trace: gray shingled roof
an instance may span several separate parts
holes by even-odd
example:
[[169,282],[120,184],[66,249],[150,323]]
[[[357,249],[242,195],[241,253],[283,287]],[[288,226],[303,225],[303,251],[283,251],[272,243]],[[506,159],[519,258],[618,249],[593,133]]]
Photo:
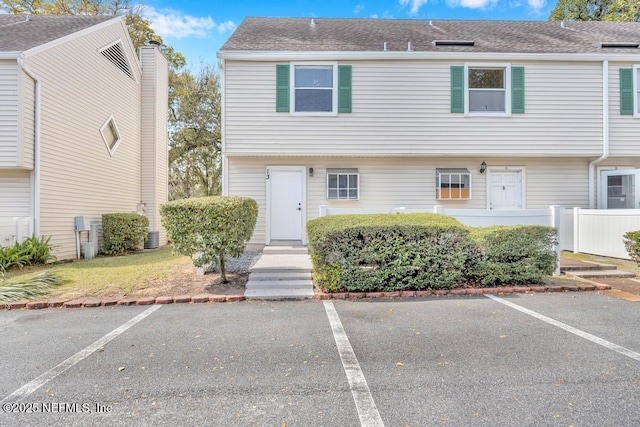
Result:
[[114,18],[113,16],[79,16],[63,15],[55,16],[33,15],[29,16],[28,21],[26,15],[16,15],[0,14],[0,52],[22,52],[95,25]]
[[[363,52],[382,51],[386,41],[388,51],[406,51],[410,41],[414,52],[448,52],[553,53],[640,53],[640,49],[626,48],[601,48],[596,45],[600,42],[631,42],[640,43],[640,23],[630,22],[619,23],[607,22],[574,22],[566,23],[542,21],[492,21],[428,20],[358,19],[332,19],[310,18],[266,18],[250,17],[245,19],[222,48],[220,52],[241,51],[344,51]],[[434,40],[462,40],[475,42],[473,47],[449,46],[434,46]]]

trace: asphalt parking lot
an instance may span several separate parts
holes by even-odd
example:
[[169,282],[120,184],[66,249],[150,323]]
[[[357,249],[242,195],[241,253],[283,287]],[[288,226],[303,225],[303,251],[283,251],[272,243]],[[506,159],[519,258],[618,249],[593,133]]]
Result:
[[0,311],[0,358],[2,366],[0,425],[137,425],[382,426],[512,426],[640,426],[640,305],[593,292],[542,294],[514,294],[502,297],[485,296],[413,298],[388,300],[243,302],[239,303]]

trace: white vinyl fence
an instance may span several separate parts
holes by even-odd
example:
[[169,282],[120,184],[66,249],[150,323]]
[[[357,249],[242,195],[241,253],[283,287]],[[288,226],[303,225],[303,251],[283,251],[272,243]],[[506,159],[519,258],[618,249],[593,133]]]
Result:
[[17,217],[10,219],[0,219],[0,246],[10,246],[17,242],[21,243],[22,242],[33,235],[33,222],[31,217]]
[[573,208],[573,251],[617,258],[630,259],[623,242],[623,235],[627,232],[640,230],[640,209],[587,209]]

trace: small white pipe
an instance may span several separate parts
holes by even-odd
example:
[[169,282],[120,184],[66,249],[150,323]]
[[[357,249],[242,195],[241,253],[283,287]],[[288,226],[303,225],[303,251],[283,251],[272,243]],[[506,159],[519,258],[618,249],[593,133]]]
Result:
[[35,102],[34,119],[34,159],[33,180],[32,184],[33,188],[33,235],[40,236],[40,164],[41,146],[40,142],[41,114],[41,98],[40,81],[36,75],[25,65],[23,57],[19,56],[16,61],[20,67],[27,75],[33,79],[35,84],[34,93]]
[[595,165],[603,161],[608,158],[610,145],[609,136],[609,79],[608,60],[603,60],[602,65],[603,84],[602,89],[603,108],[602,115],[603,122],[602,127],[603,138],[602,143],[602,154],[598,159],[594,160],[589,163],[588,178],[589,209],[595,209],[595,201],[596,169]]

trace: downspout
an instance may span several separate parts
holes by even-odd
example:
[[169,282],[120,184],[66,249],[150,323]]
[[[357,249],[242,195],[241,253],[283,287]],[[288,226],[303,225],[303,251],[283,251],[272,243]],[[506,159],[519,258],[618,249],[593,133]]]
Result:
[[219,58],[218,67],[221,72],[221,80],[219,89],[221,97],[221,140],[222,162],[222,171],[221,194],[227,196],[228,194],[228,160],[226,156],[226,146],[225,105],[225,72],[226,74],[225,66],[225,62],[224,58]]
[[596,165],[609,157],[609,77],[608,60],[603,60],[602,65],[603,86],[602,89],[603,107],[602,116],[603,123],[602,128],[603,137],[602,144],[602,154],[598,159],[594,160],[589,163],[588,179],[589,209],[596,209],[595,202],[596,169]]
[[34,98],[35,102],[34,111],[34,149],[33,188],[33,202],[32,206],[33,212],[33,232],[34,236],[40,236],[40,205],[41,201],[40,192],[40,188],[41,172],[40,167],[41,145],[41,98],[40,81],[37,77],[24,63],[24,56],[18,56],[17,61],[19,66],[29,77],[33,79],[35,84],[34,91]]

